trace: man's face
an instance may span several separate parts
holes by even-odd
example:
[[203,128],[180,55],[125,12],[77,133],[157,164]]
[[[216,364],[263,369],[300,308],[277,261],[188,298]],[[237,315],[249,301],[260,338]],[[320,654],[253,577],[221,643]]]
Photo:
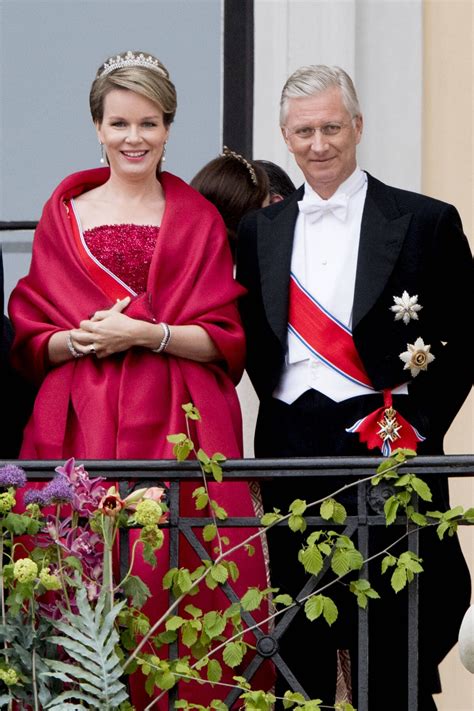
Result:
[[[340,89],[335,87],[311,96],[288,99],[286,121],[282,131],[286,143],[310,186],[322,197],[326,199],[335,193],[338,187],[352,174],[356,167],[356,147],[361,138],[363,121],[361,116],[352,117],[344,105]],[[314,128],[323,130],[316,130],[311,137]]]

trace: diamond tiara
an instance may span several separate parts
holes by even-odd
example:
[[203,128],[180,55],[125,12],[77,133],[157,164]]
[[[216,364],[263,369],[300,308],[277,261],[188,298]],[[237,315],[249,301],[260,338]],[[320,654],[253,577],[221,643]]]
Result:
[[104,76],[117,69],[128,67],[138,66],[154,70],[160,73],[162,76],[167,77],[167,73],[160,65],[159,61],[151,55],[146,55],[142,53],[135,55],[132,51],[128,51],[124,56],[118,55],[109,59],[103,64],[103,68],[98,74],[98,78]]
[[256,186],[258,186],[258,182],[256,174],[254,169],[250,162],[243,156],[230,149],[226,146],[223,146],[223,151],[220,155],[223,157],[233,158],[243,164],[247,169],[249,173],[252,183]]

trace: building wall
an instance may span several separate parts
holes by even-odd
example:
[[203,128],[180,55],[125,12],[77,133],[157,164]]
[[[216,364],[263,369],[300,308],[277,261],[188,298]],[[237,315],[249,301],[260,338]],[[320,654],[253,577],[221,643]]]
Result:
[[[473,3],[469,0],[443,2],[428,0],[424,3],[423,22],[423,75],[424,79],[422,137],[422,184],[423,192],[455,204],[461,215],[465,231],[474,249],[473,229],[474,225],[473,184],[474,167],[473,158],[474,97],[473,92],[474,67],[473,60]],[[439,711],[471,711],[474,707],[474,678],[460,663],[457,648],[443,662],[441,673],[444,692],[437,700]],[[474,449],[474,399],[473,392],[456,418],[446,438],[446,453],[472,453]],[[460,503],[465,507],[474,506],[474,483],[468,479],[453,479],[450,483],[452,505]],[[474,580],[474,532],[472,528],[463,528],[459,534],[466,559],[470,563],[472,580]],[[472,322],[470,315],[466,317]]]

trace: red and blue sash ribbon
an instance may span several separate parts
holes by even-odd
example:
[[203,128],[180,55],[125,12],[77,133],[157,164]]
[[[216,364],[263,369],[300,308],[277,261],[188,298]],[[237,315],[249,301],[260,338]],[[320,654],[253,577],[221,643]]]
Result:
[[[303,286],[291,273],[289,291],[289,330],[305,346],[312,356],[319,359],[346,378],[374,392],[373,386],[356,349],[351,331],[327,311]],[[356,422],[345,431],[358,434],[361,442],[365,443],[370,450],[379,446],[384,456],[390,456],[393,449],[401,447],[415,450],[418,442],[425,440],[413,427],[392,408],[392,394],[390,390],[384,390],[384,406]]]

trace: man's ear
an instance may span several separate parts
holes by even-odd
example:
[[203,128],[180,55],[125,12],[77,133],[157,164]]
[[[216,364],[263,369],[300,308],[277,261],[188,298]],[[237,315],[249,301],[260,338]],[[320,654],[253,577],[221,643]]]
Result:
[[294,152],[292,148],[288,138],[287,137],[287,131],[285,127],[280,127],[282,135],[287,146],[289,151],[292,153]]

